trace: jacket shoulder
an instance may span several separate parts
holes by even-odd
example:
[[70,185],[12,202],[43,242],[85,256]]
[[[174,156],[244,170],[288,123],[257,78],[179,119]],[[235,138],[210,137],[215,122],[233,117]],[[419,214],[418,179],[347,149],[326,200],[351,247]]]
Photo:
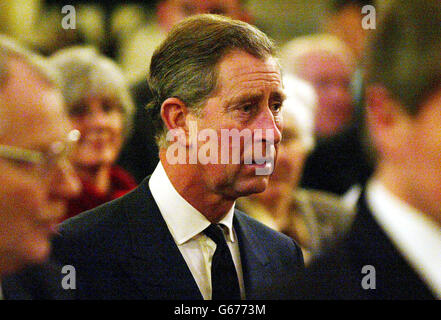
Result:
[[260,244],[268,254],[280,254],[293,256],[297,264],[303,266],[304,263],[303,256],[300,246],[295,241],[295,240],[282,233],[275,230],[267,226],[243,212],[236,209],[235,211],[235,215],[242,232],[246,233],[250,239]]

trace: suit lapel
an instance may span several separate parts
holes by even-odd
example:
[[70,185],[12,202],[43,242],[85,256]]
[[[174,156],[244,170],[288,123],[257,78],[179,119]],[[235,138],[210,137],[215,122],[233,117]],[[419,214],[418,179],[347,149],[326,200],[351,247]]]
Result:
[[126,202],[130,207],[126,209],[129,227],[132,255],[132,259],[125,267],[128,272],[133,276],[137,285],[141,291],[151,298],[180,299],[202,299],[202,296],[186,263],[171,235],[155,201],[150,191],[148,184],[149,179],[147,177],[138,188],[130,195],[134,198]]
[[270,277],[264,276],[270,271],[269,264],[269,260],[267,255],[259,240],[255,237],[256,231],[251,229],[251,225],[246,222],[244,218],[244,214],[236,210],[233,222],[234,228],[238,238],[241,260],[246,296],[247,299],[252,299],[257,297],[259,293],[270,287],[272,282]]

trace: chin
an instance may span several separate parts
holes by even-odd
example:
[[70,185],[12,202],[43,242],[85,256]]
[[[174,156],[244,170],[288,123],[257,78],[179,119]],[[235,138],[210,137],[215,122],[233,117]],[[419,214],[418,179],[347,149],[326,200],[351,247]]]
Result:
[[253,181],[243,182],[243,184],[239,186],[238,190],[241,195],[239,196],[247,196],[253,194],[264,192],[268,186],[268,182],[269,178],[268,177],[264,177],[262,176],[257,179],[253,179]]

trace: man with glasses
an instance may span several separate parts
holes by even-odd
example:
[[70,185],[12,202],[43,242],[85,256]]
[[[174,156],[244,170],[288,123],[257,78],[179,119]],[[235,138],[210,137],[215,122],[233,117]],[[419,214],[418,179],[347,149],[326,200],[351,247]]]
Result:
[[[54,234],[56,225],[64,215],[67,199],[76,195],[80,189],[80,184],[67,157],[68,152],[79,136],[79,131],[70,131],[70,125],[64,113],[62,96],[56,86],[56,76],[45,64],[44,60],[21,48],[9,39],[0,36],[0,274],[2,297],[8,299],[56,298],[62,296],[52,296],[52,289],[63,293],[61,286],[61,268],[58,272],[59,277],[51,278],[50,273],[54,269],[41,265],[48,258],[50,251],[50,237]],[[25,269],[21,269],[35,264],[41,264]]]

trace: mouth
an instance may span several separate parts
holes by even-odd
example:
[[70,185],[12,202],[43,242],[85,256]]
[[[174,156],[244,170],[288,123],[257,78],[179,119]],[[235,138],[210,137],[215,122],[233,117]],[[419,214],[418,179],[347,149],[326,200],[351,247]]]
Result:
[[112,142],[112,134],[108,131],[102,131],[98,132],[94,131],[93,132],[89,132],[84,134],[82,140],[87,143],[97,145],[101,145],[107,143]]

